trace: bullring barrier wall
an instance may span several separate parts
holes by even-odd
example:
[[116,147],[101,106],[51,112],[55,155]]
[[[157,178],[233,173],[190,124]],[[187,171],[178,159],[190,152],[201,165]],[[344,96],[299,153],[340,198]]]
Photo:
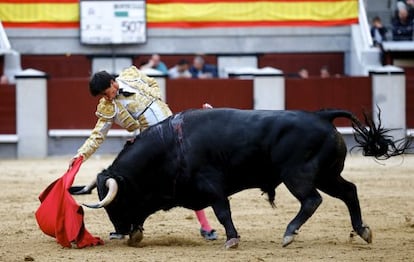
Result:
[[[88,92],[88,78],[49,78],[45,87],[47,98],[47,112],[46,116],[47,156],[58,155],[75,154],[77,149],[88,135],[96,120],[94,114],[96,107],[97,99],[90,96]],[[282,95],[286,109],[316,110],[322,108],[341,108],[353,111],[361,119],[363,110],[372,111],[375,105],[373,93],[373,76],[365,77],[334,77],[326,79],[316,78],[303,79],[289,78],[284,78],[284,95]],[[237,78],[196,80],[195,79],[179,80],[165,79],[165,99],[175,113],[190,108],[200,108],[202,103],[208,102],[217,107],[232,107],[244,109],[255,109],[255,101],[262,98],[254,96],[254,77],[249,79],[241,79]],[[3,101],[0,112],[0,157],[16,157],[21,156],[30,157],[44,157],[44,155],[33,151],[31,156],[27,156],[18,152],[17,145],[23,141],[16,128],[17,119],[11,116],[16,110],[17,95],[13,85],[1,85],[0,90],[0,95]],[[107,140],[96,154],[115,153],[121,149],[125,140],[130,134],[115,125]],[[349,134],[351,129],[348,121],[339,118],[335,123],[343,134]],[[406,120],[413,119],[414,112],[406,111]],[[31,96],[29,102],[39,104],[39,99]],[[412,90],[408,90],[410,95],[405,96],[405,100],[412,96]],[[383,124],[387,123],[387,119],[383,119]],[[407,120],[407,128],[414,127],[409,125]],[[406,91],[404,85],[400,90]],[[396,77],[390,73],[389,77]]]

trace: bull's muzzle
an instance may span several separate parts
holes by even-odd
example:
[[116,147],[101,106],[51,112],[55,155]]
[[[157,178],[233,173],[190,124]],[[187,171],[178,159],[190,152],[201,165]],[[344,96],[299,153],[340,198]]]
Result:
[[92,204],[83,204],[84,206],[95,209],[104,207],[110,204],[115,198],[117,194],[118,190],[118,185],[115,179],[111,178],[108,178],[105,183],[106,187],[108,188],[108,192],[107,194],[100,202]]

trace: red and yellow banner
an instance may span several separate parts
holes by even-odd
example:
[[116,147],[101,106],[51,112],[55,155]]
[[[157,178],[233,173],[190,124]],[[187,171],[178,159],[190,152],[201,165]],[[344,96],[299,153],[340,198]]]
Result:
[[194,0],[148,0],[147,5],[148,27],[182,27],[186,28],[197,27],[214,27],[243,26],[283,26],[281,25],[298,26],[308,25],[315,26],[347,25],[358,22],[358,0],[338,0],[334,1],[320,0],[293,0],[285,1],[279,0],[259,1],[247,0],[237,1],[233,0],[215,1],[202,0],[198,1]]
[[[348,25],[358,22],[358,0],[269,0],[265,1],[239,0],[146,0],[147,14],[147,24],[149,28],[185,28],[245,26],[249,27],[260,26],[323,26]],[[79,28],[79,0],[0,0],[0,19],[5,27],[58,27]]]
[[68,28],[75,28],[79,27],[79,0],[0,0],[0,19],[4,27],[24,27],[47,28],[51,27],[55,28],[59,28],[63,27]]

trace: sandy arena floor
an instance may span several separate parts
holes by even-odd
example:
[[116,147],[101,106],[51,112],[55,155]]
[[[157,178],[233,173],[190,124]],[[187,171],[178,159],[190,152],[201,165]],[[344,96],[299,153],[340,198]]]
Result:
[[[199,236],[199,226],[193,211],[180,208],[176,208],[168,212],[159,212],[153,215],[146,221],[143,241],[138,248],[127,247],[124,240],[108,240],[108,233],[113,229],[104,209],[98,210],[85,209],[85,223],[89,232],[104,239],[106,245],[81,249],[62,248],[54,239],[43,234],[38,227],[34,214],[39,205],[38,195],[49,184],[64,173],[70,157],[55,157],[42,160],[0,160],[0,183],[3,188],[0,192],[1,205],[0,214],[0,261],[251,261],[414,261],[414,156],[397,157],[379,164],[372,159],[359,156],[348,156],[343,176],[357,185],[364,220],[374,232],[373,244],[366,244],[359,236],[350,242],[349,235],[351,228],[349,214],[343,202],[323,194],[324,201],[312,218],[302,228],[294,243],[283,249],[281,245],[282,236],[288,222],[295,216],[299,207],[298,203],[282,184],[276,191],[276,209],[272,209],[259,190],[247,190],[231,197],[233,220],[242,238],[238,249],[224,251],[223,245],[225,240],[224,230],[215,217],[211,208],[205,209],[211,223],[220,236],[217,241],[207,242]],[[88,183],[96,173],[110,164],[114,156],[106,156],[91,159],[84,163],[75,181],[76,185]],[[76,196],[78,203],[97,201],[97,192],[90,195]]]

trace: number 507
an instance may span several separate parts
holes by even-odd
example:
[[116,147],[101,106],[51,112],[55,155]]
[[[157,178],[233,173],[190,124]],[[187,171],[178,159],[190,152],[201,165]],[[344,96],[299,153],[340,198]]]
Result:
[[123,32],[134,32],[141,31],[142,29],[142,23],[138,21],[122,21],[121,27]]

